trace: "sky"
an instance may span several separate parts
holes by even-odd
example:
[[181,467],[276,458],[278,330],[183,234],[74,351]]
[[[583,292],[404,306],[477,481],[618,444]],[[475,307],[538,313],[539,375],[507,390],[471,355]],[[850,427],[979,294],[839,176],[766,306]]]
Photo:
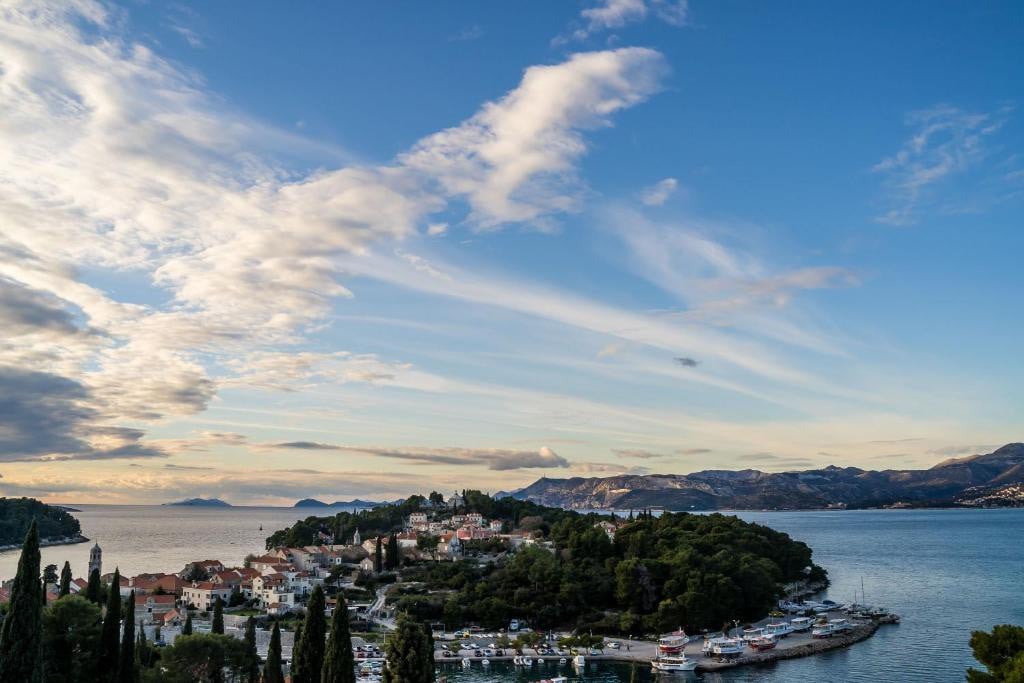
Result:
[[1024,5],[1018,2],[763,3],[726,0],[584,0],[465,3],[211,3],[0,0],[0,494],[57,502],[160,503],[185,497],[219,497],[236,504],[290,504],[300,497],[383,499],[453,489],[512,490],[537,479],[753,468],[776,472],[836,465],[880,469],[920,468],[1022,439],[1024,200]]

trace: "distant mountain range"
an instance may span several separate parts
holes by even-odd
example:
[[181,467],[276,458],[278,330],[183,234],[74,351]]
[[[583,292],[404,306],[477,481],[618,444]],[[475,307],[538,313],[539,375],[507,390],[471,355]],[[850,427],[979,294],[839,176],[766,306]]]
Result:
[[549,506],[581,509],[636,509],[660,506],[670,510],[760,509],[817,509],[831,507],[860,508],[890,506],[930,507],[941,506],[1024,506],[1024,443],[1010,443],[991,453],[950,459],[925,470],[864,470],[859,468],[830,466],[822,469],[795,472],[769,473],[753,470],[708,470],[685,475],[626,475],[598,478],[541,479],[507,495]]
[[222,500],[214,498],[207,499],[201,498],[191,498],[180,501],[168,503],[164,505],[173,506],[213,507],[232,507],[232,505]]
[[351,501],[336,501],[332,503],[327,503],[316,499],[308,498],[297,501],[293,507],[298,508],[314,508],[333,507],[356,508],[370,508],[387,504],[381,502],[367,501],[359,499],[355,499]]

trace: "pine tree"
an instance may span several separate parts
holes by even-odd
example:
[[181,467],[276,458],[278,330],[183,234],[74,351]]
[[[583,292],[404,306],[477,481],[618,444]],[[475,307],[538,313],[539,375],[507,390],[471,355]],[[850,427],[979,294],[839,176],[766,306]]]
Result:
[[70,585],[72,578],[72,574],[69,562],[66,560],[61,572],[59,586],[59,598],[70,594]]
[[129,594],[124,611],[124,620],[117,676],[118,683],[135,683],[138,679],[136,666],[135,643],[135,593],[133,589]]
[[388,640],[386,652],[386,665],[384,679],[385,683],[431,683],[435,680],[434,665],[434,647],[432,637],[427,627],[403,613],[398,620],[395,634]]
[[256,642],[256,621],[254,617],[250,616],[247,621],[244,636],[247,660],[246,669],[243,675],[243,683],[259,683],[260,672],[259,669],[259,660]]
[[378,536],[376,540],[374,560],[374,573],[380,574],[383,570],[383,540],[381,536]]
[[399,564],[399,549],[398,540],[396,534],[392,533],[389,537],[386,556],[387,568],[392,571],[398,568]]
[[337,597],[337,602],[332,618],[330,635],[327,644],[321,680],[324,683],[355,683],[354,663],[349,623],[348,608],[343,596],[340,592]]
[[188,613],[185,622],[182,628],[181,632],[181,636],[192,635],[193,633],[192,614]]
[[102,588],[100,574],[98,569],[93,569],[89,575],[86,589],[85,598],[97,605],[102,606]]
[[107,604],[100,638],[98,666],[100,673],[104,680],[112,681],[116,679],[119,661],[119,642],[121,615],[120,578],[119,572],[116,568],[109,588]]
[[223,602],[220,596],[218,596],[215,601],[211,627],[211,633],[218,634],[224,634],[223,606]]
[[151,657],[144,627],[139,627],[137,639],[135,648],[137,665],[140,669],[149,668]]
[[43,593],[40,578],[40,564],[41,560],[37,527],[34,519],[30,524],[24,542],[15,578],[12,585],[7,614],[0,629],[0,680],[4,683],[38,683],[42,678],[42,659],[41,654]]
[[279,624],[275,622],[272,632],[269,646],[267,659],[263,671],[263,683],[284,683],[284,677],[282,668],[281,649],[281,637]]
[[295,664],[292,670],[292,680],[296,683],[319,683],[324,661],[324,656],[326,632],[325,599],[322,587],[318,584],[314,589],[307,604],[306,613],[300,638],[297,644],[295,655]]

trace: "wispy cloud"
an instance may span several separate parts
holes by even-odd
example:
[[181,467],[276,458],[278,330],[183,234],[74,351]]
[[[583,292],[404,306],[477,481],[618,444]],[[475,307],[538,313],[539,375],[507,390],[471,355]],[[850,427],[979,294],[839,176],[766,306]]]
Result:
[[666,178],[643,190],[640,194],[640,199],[642,203],[648,206],[661,206],[674,194],[678,186],[678,181],[674,178]]
[[570,466],[569,461],[558,455],[551,449],[545,446],[536,451],[496,449],[445,448],[412,447],[406,448],[390,448],[355,446],[301,441],[267,444],[266,448],[345,452],[356,453],[423,464],[466,465],[485,465],[489,470],[502,471],[537,468],[565,468]]
[[917,222],[925,211],[941,206],[945,200],[939,188],[948,188],[959,182],[977,187],[979,183],[976,173],[985,162],[990,161],[995,150],[991,143],[993,137],[1000,131],[1012,110],[1005,108],[989,113],[974,113],[950,106],[943,105],[907,114],[906,125],[912,129],[912,134],[897,153],[878,162],[871,170],[884,176],[887,188],[891,196],[891,208],[876,218],[879,222],[895,225],[908,225]]
[[651,16],[674,26],[682,26],[686,24],[688,16],[688,0],[598,0],[582,10],[578,24],[567,33],[556,38],[553,42],[558,45],[572,40],[581,41],[599,33],[623,28],[629,24],[641,22]]

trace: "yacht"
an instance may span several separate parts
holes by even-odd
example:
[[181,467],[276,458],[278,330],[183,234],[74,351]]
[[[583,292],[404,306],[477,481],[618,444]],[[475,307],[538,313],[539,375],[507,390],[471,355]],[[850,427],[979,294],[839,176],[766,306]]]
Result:
[[765,625],[763,629],[765,635],[773,636],[776,638],[784,638],[794,631],[790,623],[784,622],[773,622]]
[[658,644],[659,657],[680,655],[683,651],[685,646],[689,641],[689,638],[682,629],[676,631],[665,635],[659,639]]
[[657,671],[662,672],[676,672],[695,671],[698,665],[698,661],[687,658],[684,653],[677,656],[661,656],[651,661],[652,668]]
[[790,627],[793,632],[805,632],[811,629],[812,621],[810,617],[795,617],[790,620]]
[[703,645],[702,650],[705,655],[719,657],[729,657],[738,656],[742,654],[744,650],[744,644],[741,639],[737,639],[725,637],[719,637],[706,640]]
[[758,651],[766,651],[775,648],[777,644],[777,640],[774,636],[766,635],[752,639],[749,643],[750,647]]

